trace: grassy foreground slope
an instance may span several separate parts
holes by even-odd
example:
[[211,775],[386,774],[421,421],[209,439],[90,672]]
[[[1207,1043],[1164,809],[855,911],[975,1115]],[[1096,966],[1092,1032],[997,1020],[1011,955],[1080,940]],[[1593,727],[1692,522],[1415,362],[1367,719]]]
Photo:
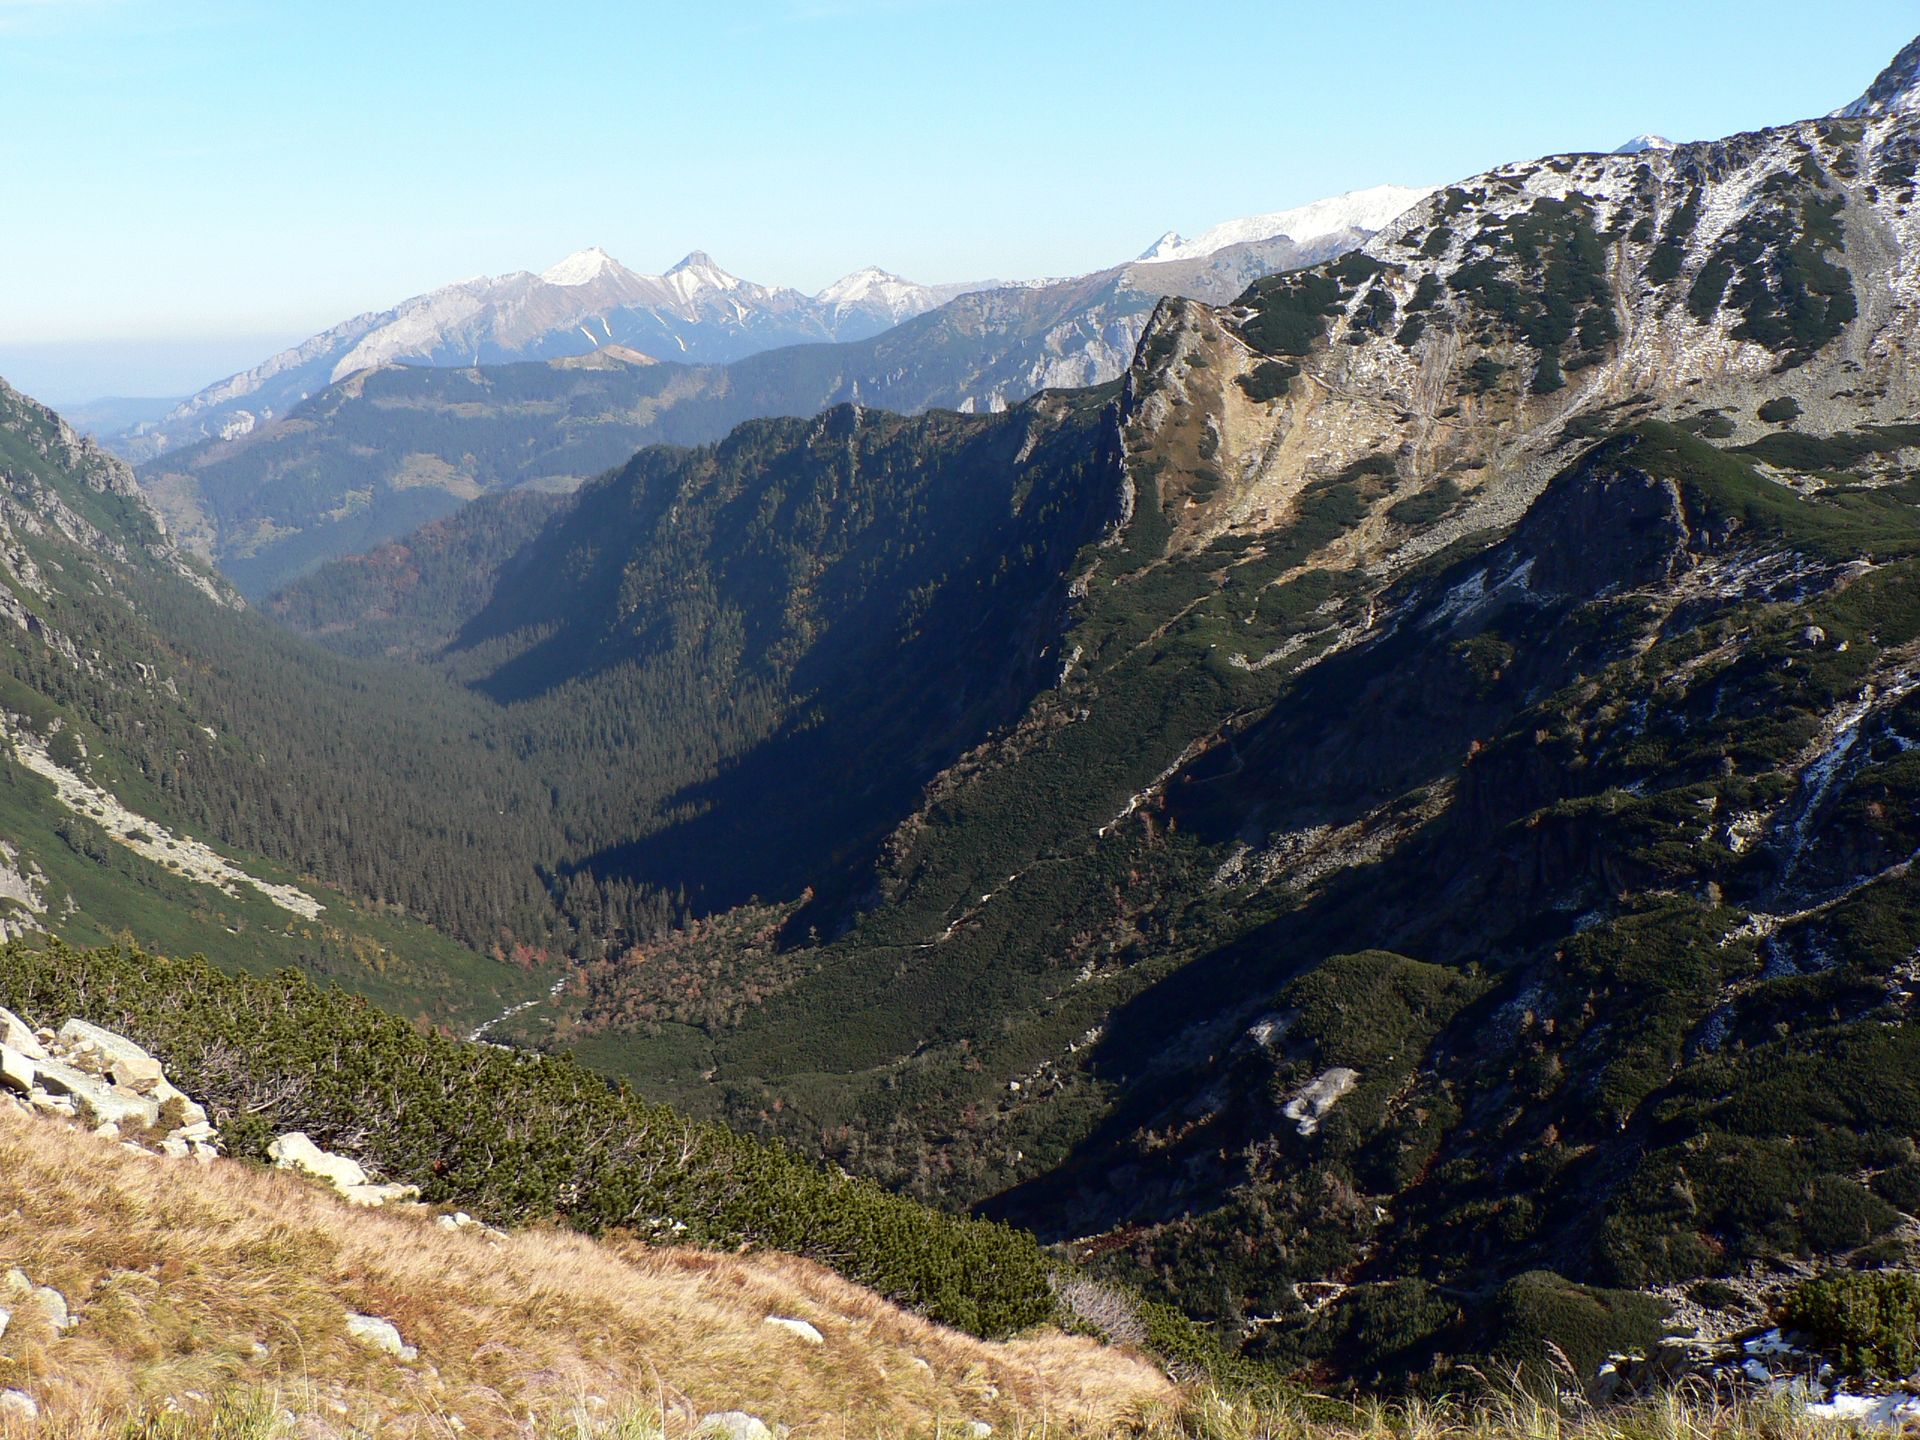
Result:
[[[977,1420],[1014,1434],[1043,1418],[1077,1433],[1107,1433],[1127,1412],[1173,1399],[1173,1387],[1143,1358],[1051,1331],[1000,1343],[980,1341],[908,1313],[816,1264],[777,1254],[728,1255],[534,1228],[505,1236],[439,1226],[430,1210],[357,1211],[318,1183],[234,1161],[167,1162],[0,1103],[0,1255],[71,1299],[76,1324],[56,1332],[34,1306],[18,1304],[0,1358],[0,1386],[32,1393],[44,1414],[36,1433],[125,1435],[118,1416],[177,1408],[162,1435],[241,1434],[271,1431],[282,1407],[367,1436],[524,1436],[529,1421],[565,1434],[574,1416],[666,1418],[680,1431],[704,1414],[739,1409],[805,1434],[915,1434]],[[370,1348],[348,1333],[349,1312],[389,1319],[418,1354],[409,1361]],[[808,1322],[822,1343],[767,1322],[773,1316]]]

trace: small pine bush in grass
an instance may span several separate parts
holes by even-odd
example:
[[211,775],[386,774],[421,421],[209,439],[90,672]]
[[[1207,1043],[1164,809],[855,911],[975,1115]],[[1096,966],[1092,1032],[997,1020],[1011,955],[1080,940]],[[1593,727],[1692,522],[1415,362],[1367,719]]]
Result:
[[1804,1335],[1849,1374],[1903,1377],[1920,1365],[1920,1275],[1906,1270],[1827,1274],[1800,1284],[1789,1294],[1780,1314],[1783,1325]]

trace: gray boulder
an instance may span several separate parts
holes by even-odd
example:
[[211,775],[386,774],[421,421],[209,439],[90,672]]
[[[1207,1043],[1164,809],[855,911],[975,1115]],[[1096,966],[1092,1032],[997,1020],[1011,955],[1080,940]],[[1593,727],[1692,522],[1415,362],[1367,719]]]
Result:
[[10,1048],[32,1060],[47,1059],[47,1053],[31,1028],[15,1014],[4,1007],[0,1007],[0,1045]]
[[347,1330],[352,1337],[373,1348],[409,1362],[417,1358],[417,1349],[406,1343],[395,1325],[389,1320],[374,1316],[350,1312],[346,1316]]
[[0,1043],[0,1087],[24,1095],[30,1095],[36,1083],[38,1073],[36,1063],[30,1056],[7,1045]]
[[369,1179],[360,1165],[350,1158],[326,1151],[316,1145],[302,1132],[289,1132],[278,1137],[268,1145],[268,1156],[278,1168],[297,1170],[328,1182],[343,1192],[352,1187],[363,1187],[369,1185]]
[[159,1061],[131,1040],[79,1019],[69,1019],[59,1032],[59,1041],[83,1068],[94,1068],[111,1075],[117,1085],[144,1093],[165,1081],[164,1071]]
[[38,1420],[39,1413],[38,1405],[28,1393],[17,1389],[0,1390],[0,1422],[18,1422],[31,1423]]
[[91,1075],[61,1061],[48,1060],[37,1065],[39,1083],[46,1090],[58,1096],[65,1096],[90,1110],[96,1121],[150,1128],[158,1122],[160,1105],[152,1098],[122,1089],[95,1075]]

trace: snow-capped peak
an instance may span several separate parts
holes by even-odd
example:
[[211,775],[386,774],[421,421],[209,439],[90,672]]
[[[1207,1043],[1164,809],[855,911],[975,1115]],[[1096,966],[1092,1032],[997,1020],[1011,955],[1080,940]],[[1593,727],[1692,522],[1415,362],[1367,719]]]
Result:
[[1859,99],[1832,113],[1834,118],[1874,117],[1904,111],[1920,110],[1920,38],[1916,38],[1901,50]]
[[893,288],[921,289],[915,283],[875,266],[870,265],[852,272],[822,289],[815,297],[820,302],[830,304],[854,303]]
[[1189,240],[1170,230],[1140,256],[1141,261],[1197,260],[1231,245],[1284,236],[1300,244],[1345,230],[1375,232],[1435,191],[1435,187],[1380,185],[1309,203],[1293,209],[1224,222]]
[[690,298],[694,294],[709,290],[730,291],[738,288],[745,282],[716,265],[706,252],[697,250],[690,253],[666,272],[664,278],[669,285],[684,298]]
[[816,303],[831,307],[836,314],[855,309],[882,313],[895,322],[917,315],[939,303],[935,290],[874,266],[867,266],[853,272],[826,287],[815,296]]
[[1644,153],[1669,151],[1676,148],[1676,143],[1658,134],[1644,133],[1638,135],[1616,148],[1612,153],[1618,155],[1631,155]]
[[620,268],[618,263],[599,246],[578,250],[541,273],[541,279],[550,285],[570,287],[586,284],[611,270]]

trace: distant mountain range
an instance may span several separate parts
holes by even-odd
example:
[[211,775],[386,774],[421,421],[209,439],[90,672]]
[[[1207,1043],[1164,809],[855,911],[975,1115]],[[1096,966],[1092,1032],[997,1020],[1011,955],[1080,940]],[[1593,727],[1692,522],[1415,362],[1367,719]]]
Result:
[[123,457],[138,461],[208,438],[231,439],[286,413],[302,400],[355,373],[396,362],[441,366],[475,366],[571,356],[618,344],[653,356],[721,363],[779,345],[864,338],[978,286],[973,283],[926,287],[870,267],[847,276],[814,296],[740,279],[697,250],[659,276],[631,271],[597,247],[574,253],[539,274],[523,272],[464,280],[343,322],[193,395],[156,421],[142,421],[106,438]]
[[[869,265],[811,295],[740,279],[697,250],[660,275],[640,274],[596,247],[578,251],[543,271],[472,278],[349,319],[191,396],[161,415],[103,413],[99,437],[117,453],[137,463],[204,440],[235,438],[287,413],[303,400],[360,371],[391,363],[467,367],[576,356],[616,344],[654,359],[721,364],[782,345],[862,340],[971,292],[1042,287],[1058,281],[921,284]],[[1141,257],[1150,261],[1202,259],[1235,245],[1287,240],[1320,254],[1333,241],[1349,249],[1430,191],[1424,188],[1380,186],[1284,211],[1218,225],[1191,242],[1169,232]]]

